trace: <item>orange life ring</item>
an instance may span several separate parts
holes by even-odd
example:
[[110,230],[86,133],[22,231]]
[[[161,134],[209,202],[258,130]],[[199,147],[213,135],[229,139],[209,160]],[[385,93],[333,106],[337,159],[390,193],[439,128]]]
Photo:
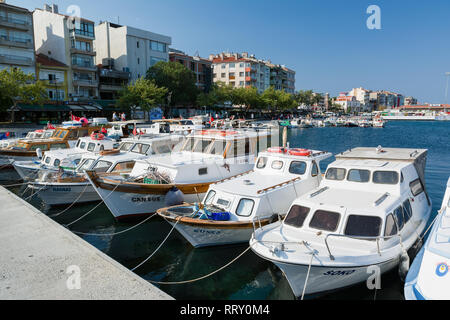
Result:
[[294,149],[290,149],[289,151],[289,155],[300,156],[310,156],[312,153],[312,151],[307,149],[300,149],[296,148]]
[[271,153],[285,153],[286,151],[286,149],[282,147],[271,147],[270,149],[269,147],[267,151]]
[[105,135],[101,133],[92,133],[91,135],[91,139],[94,140],[103,140],[105,137]]

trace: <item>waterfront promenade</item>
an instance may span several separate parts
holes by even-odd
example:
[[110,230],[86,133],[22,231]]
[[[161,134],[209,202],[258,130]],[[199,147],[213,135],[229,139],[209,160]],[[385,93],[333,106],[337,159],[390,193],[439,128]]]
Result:
[[143,279],[80,238],[61,226],[19,197],[0,186],[0,300],[7,299],[33,299],[72,300],[76,299],[103,300],[109,299],[136,300],[169,300],[174,299]]

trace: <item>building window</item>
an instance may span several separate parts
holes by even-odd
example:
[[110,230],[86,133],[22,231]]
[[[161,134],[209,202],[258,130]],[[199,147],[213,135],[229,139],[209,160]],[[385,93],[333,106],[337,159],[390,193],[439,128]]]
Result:
[[150,57],[150,66],[152,66],[159,62],[160,61],[165,61],[165,59],[153,57]]
[[139,48],[139,41],[137,41],[137,48]]
[[137,58],[137,62],[139,66],[140,63],[140,58]]
[[166,44],[160,42],[154,41],[150,41],[150,49],[154,51],[164,52],[165,54],[166,50]]

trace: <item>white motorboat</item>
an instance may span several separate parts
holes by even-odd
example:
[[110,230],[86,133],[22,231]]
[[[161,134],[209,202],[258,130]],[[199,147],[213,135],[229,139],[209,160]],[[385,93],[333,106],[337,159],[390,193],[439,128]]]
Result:
[[124,139],[119,148],[111,150],[104,150],[97,152],[85,153],[81,159],[79,164],[74,171],[53,172],[47,171],[41,171],[38,178],[29,183],[29,187],[33,190],[38,191],[38,196],[48,205],[52,206],[56,205],[71,204],[74,202],[81,203],[99,200],[101,199],[86,177],[84,171],[89,170],[99,173],[110,173],[118,175],[129,174],[133,168],[136,160],[170,152],[176,144],[183,140],[181,135],[161,135],[158,137],[141,137],[138,139]]
[[385,126],[385,122],[387,121],[385,121],[381,118],[374,118],[372,121],[372,127],[377,128],[384,128]]
[[54,133],[54,129],[38,129],[40,130],[36,130],[28,132],[25,137],[17,137],[14,135],[15,137],[7,138],[9,139],[0,140],[0,148],[7,148],[12,146],[16,144],[20,139],[26,140],[45,139],[49,139],[53,134]]
[[373,272],[371,268],[376,268],[381,274],[399,265],[400,259],[407,260],[406,253],[415,243],[424,230],[431,211],[431,202],[425,189],[424,176],[427,150],[377,147],[379,148],[356,148],[336,155],[336,161],[330,164],[319,187],[295,200],[292,205],[284,221],[265,226],[256,230],[250,241],[251,248],[259,256],[272,262],[280,268],[286,277],[295,296],[314,295],[347,287],[367,280]]
[[116,219],[153,214],[160,208],[187,202],[201,201],[211,183],[243,173],[252,169],[258,150],[258,142],[260,148],[267,148],[268,131],[224,131],[211,129],[195,132],[189,135],[179,151],[166,155],[152,157],[148,159],[138,160],[130,175],[126,177],[112,174],[99,174],[89,171],[87,173],[92,184]]
[[406,300],[450,300],[450,274],[448,273],[450,265],[450,178],[449,178],[442,204],[426,242],[417,255],[409,271],[405,281],[404,292]]
[[84,154],[89,153],[97,154],[102,151],[112,150],[120,144],[112,139],[106,137],[96,138],[95,135],[86,137],[79,138],[74,148],[51,150],[46,152],[39,160],[30,161],[17,161],[13,162],[13,166],[22,179],[25,180],[35,179],[39,170],[59,171],[60,167],[66,170],[75,170],[80,160]]
[[291,203],[294,199],[318,186],[322,178],[320,171],[320,161],[333,155],[329,153],[313,150],[282,148],[270,148],[266,151],[260,153],[257,161],[252,171],[211,184],[206,196],[201,203],[187,204],[160,209],[156,212],[170,223],[195,247],[200,247],[248,242],[254,230],[254,225],[265,225],[276,220],[287,212]]

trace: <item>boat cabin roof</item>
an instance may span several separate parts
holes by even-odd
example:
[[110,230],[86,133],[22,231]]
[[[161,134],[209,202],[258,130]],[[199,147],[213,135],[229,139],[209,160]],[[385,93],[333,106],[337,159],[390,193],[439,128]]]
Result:
[[271,133],[263,131],[243,130],[225,130],[208,129],[204,130],[196,130],[187,137],[206,139],[205,140],[209,139],[224,140],[235,140],[242,139],[257,138],[263,136],[267,136]]
[[366,160],[370,159],[384,161],[382,160],[391,161],[403,161],[414,162],[414,161],[427,153],[427,149],[420,149],[398,148],[384,148],[380,146],[375,148],[365,147],[360,147],[348,150],[336,155],[335,154],[336,159],[349,159]]

